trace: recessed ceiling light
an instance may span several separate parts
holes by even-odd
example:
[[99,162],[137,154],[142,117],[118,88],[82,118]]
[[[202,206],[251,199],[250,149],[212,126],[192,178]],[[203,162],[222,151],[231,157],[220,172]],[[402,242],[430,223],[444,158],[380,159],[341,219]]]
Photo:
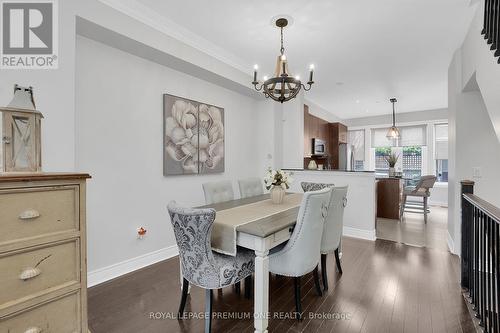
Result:
[[360,102],[360,100],[356,100],[356,103],[359,104]]

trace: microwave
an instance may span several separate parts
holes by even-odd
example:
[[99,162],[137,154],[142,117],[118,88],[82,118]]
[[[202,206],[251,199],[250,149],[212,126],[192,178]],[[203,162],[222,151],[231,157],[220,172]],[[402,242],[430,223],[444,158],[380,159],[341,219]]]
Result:
[[325,141],[322,140],[317,138],[313,138],[312,141],[312,149],[311,154],[314,155],[325,155],[326,153],[326,146]]

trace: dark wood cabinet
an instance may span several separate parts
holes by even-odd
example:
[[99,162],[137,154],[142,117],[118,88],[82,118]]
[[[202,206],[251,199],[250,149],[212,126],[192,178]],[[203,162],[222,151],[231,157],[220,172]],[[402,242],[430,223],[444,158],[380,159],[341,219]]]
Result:
[[[325,168],[339,169],[339,145],[343,143],[347,143],[347,127],[340,123],[331,123],[309,113],[309,107],[304,104],[304,168],[306,168],[312,158],[318,164],[323,164]],[[318,138],[326,142],[326,156],[311,156],[312,150],[312,138]]]
[[397,178],[382,178],[377,180],[377,217],[392,219],[399,219],[400,213],[400,206],[402,190],[402,180]]

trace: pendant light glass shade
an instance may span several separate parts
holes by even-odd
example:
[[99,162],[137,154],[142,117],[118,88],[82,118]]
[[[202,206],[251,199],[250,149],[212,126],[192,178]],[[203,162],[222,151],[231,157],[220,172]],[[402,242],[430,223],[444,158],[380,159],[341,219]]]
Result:
[[388,140],[397,140],[401,138],[401,135],[399,129],[396,127],[395,122],[395,104],[397,101],[397,99],[395,98],[391,98],[390,101],[392,103],[393,109],[392,118],[393,120],[392,125],[389,129],[386,136]]
[[392,127],[388,130],[386,137],[390,140],[400,139],[401,135],[400,136],[400,132],[398,128],[394,126],[390,126]]

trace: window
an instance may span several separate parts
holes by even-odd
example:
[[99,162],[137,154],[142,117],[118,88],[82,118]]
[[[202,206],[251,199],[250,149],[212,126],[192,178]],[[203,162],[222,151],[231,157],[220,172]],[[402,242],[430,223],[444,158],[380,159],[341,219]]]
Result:
[[348,138],[347,140],[349,145],[351,145],[353,150],[354,168],[355,171],[364,171],[365,149],[365,130],[349,130],[348,133]]
[[436,176],[438,182],[448,182],[448,124],[435,124],[435,156]]
[[396,165],[396,171],[403,173],[404,178],[417,179],[422,176],[423,156],[423,149],[426,147],[427,125],[418,125],[416,126],[408,126],[400,127],[401,138],[396,141],[389,141],[386,136],[388,128],[384,128],[372,129],[372,147],[373,153],[372,157],[375,163],[375,168],[376,174],[383,175],[388,175],[389,168],[385,158],[392,153],[400,156]]

